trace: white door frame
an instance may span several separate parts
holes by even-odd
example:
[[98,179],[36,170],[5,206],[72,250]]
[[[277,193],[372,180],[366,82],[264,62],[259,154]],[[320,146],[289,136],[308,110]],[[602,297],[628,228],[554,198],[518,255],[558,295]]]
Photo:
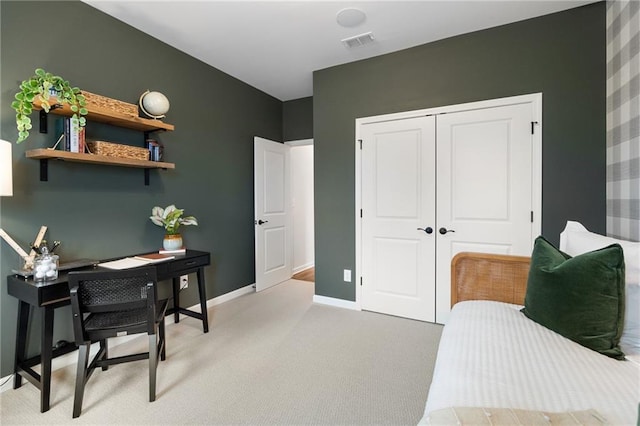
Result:
[[296,140],[288,141],[284,142],[285,145],[294,146],[300,146],[311,145],[315,144],[313,139],[302,139],[300,140]]
[[[292,271],[294,275],[299,272],[314,267],[315,265],[315,254],[311,263],[300,266],[296,266],[294,262],[296,258],[295,250],[297,238],[299,238],[295,225],[296,221],[300,216],[296,211],[293,201],[295,196],[293,190],[294,183],[291,181],[292,189],[291,195],[292,199],[291,201],[292,209],[292,219],[293,225],[292,229],[293,247],[294,249],[292,253]],[[287,141],[283,143],[293,148],[301,146],[313,146],[315,140],[311,139],[306,139]],[[312,229],[310,236],[306,231],[304,234],[304,238],[313,241],[316,239]],[[291,167],[292,172],[294,167],[294,162],[292,158]],[[312,192],[313,188],[311,188]]]
[[360,147],[361,131],[361,125],[385,121],[400,120],[420,116],[481,109],[526,103],[531,103],[534,109],[535,121],[532,144],[532,186],[532,201],[533,217],[531,241],[541,234],[542,204],[542,93],[536,93],[495,99],[411,111],[373,116],[356,119],[355,124],[355,218],[356,225],[355,230],[356,262],[354,275],[356,279],[356,294],[355,309],[361,310],[361,288],[360,284],[362,271],[362,226],[360,218],[360,212],[362,208],[362,156]]

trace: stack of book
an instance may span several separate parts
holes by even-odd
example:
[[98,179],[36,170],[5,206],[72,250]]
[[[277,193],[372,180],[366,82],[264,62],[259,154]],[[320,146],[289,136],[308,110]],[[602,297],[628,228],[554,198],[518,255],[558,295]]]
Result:
[[72,123],[70,117],[62,117],[57,124],[57,134],[61,135],[58,141],[60,145],[59,149],[66,151],[80,153],[84,153],[86,149],[85,134],[85,127],[75,126]]
[[149,151],[149,161],[161,161],[163,154],[163,145],[155,139],[146,139],[145,144]]

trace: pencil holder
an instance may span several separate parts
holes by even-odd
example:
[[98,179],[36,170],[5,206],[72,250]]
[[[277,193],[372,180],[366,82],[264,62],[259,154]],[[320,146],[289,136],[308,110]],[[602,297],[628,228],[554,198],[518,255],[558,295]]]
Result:
[[33,268],[34,280],[37,282],[41,282],[54,280],[58,278],[59,255],[52,254],[47,253],[36,257],[34,261],[34,270]]

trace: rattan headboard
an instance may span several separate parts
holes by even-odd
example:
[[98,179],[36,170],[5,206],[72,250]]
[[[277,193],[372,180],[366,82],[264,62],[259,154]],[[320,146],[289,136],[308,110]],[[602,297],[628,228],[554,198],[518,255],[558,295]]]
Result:
[[530,257],[479,253],[463,252],[454,256],[451,265],[451,305],[463,300],[492,300],[523,305],[526,289],[530,261]]

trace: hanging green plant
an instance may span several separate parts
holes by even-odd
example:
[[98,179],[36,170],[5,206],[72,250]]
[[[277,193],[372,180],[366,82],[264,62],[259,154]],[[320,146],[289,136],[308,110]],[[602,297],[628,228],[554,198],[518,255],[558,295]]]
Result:
[[30,79],[24,81],[19,85],[20,90],[16,94],[11,106],[16,112],[16,124],[18,132],[17,144],[23,141],[29,136],[29,131],[32,127],[30,115],[34,108],[34,101],[38,100],[43,110],[48,113],[53,106],[64,103],[69,104],[72,112],[71,122],[73,126],[85,126],[87,120],[83,116],[87,114],[85,99],[78,87],[71,87],[69,81],[38,68]]

